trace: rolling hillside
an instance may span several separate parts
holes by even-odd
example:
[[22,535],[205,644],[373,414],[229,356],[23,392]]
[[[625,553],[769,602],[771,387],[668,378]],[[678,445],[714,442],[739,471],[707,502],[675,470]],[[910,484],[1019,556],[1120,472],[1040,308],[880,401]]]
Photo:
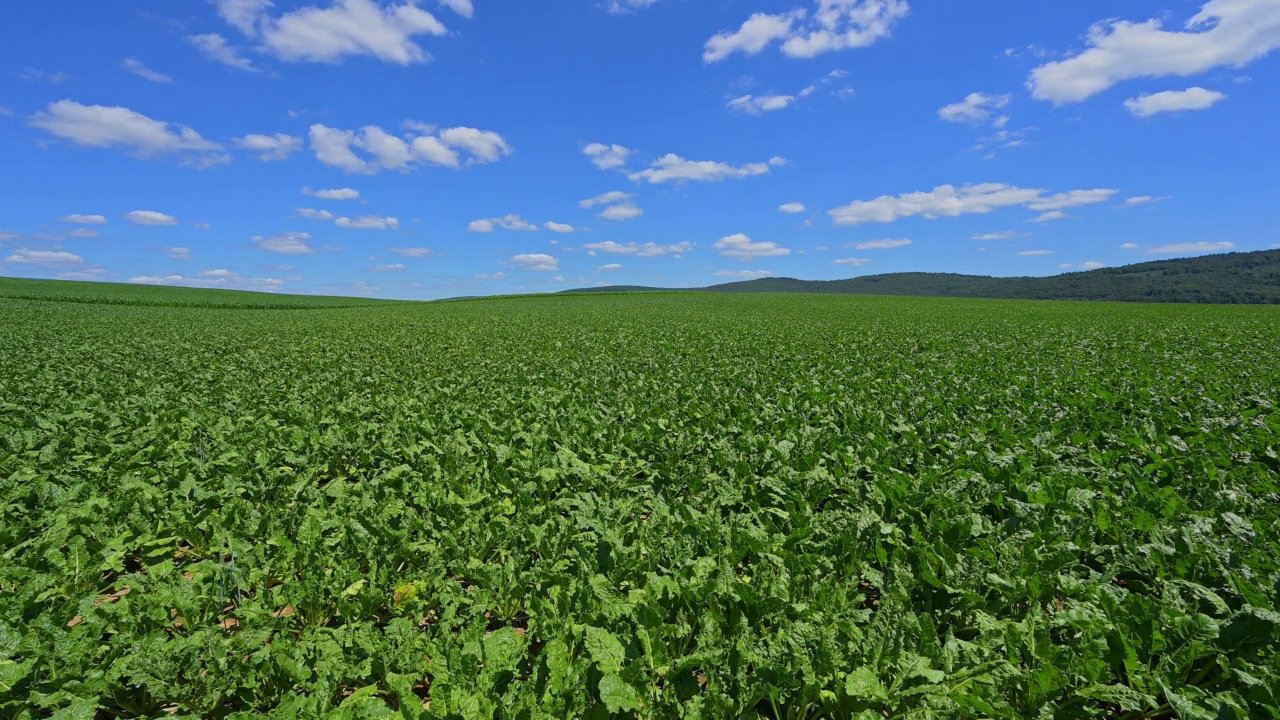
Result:
[[[829,281],[809,281],[790,278],[769,278],[709,286],[696,291],[734,293],[817,293],[982,298],[1238,304],[1280,304],[1280,249],[1151,262],[1047,277],[1016,277],[1004,278],[943,273],[895,273]],[[572,290],[566,292],[605,292],[660,291],[664,288],[613,286]]]

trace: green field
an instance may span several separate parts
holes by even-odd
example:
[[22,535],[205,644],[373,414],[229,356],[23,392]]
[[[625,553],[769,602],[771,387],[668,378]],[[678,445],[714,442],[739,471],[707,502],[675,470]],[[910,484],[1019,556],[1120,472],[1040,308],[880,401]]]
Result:
[[1280,718],[1280,309],[791,295],[656,294],[541,297],[299,310],[230,308],[271,301],[159,289],[49,288],[48,300],[0,299],[0,718],[220,717],[589,718]]

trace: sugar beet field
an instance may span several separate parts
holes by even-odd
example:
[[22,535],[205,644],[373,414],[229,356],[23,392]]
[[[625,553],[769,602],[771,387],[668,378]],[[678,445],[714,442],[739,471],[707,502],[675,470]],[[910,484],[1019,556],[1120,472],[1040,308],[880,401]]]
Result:
[[334,301],[255,310],[197,290],[59,291],[0,300],[0,717],[417,718],[1207,718],[1280,718],[1280,309],[771,295],[600,295],[341,307]]

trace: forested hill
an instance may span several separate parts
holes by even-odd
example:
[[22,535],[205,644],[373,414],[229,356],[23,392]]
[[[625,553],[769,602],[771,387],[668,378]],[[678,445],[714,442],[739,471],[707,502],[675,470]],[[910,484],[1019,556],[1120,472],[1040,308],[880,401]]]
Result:
[[[743,293],[754,292],[852,294],[1017,299],[1046,299],[1145,302],[1243,304],[1280,304],[1280,249],[1247,253],[1235,253],[1150,262],[1047,277],[994,277],[939,273],[895,273],[829,281],[809,281],[790,278],[770,278],[717,285],[695,290],[710,292]],[[665,289],[634,286],[614,286],[565,291],[570,292],[660,291]]]

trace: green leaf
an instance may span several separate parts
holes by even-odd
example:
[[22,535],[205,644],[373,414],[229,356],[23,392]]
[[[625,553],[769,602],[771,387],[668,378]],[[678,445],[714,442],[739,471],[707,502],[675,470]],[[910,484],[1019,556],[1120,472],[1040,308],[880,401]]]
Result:
[[586,630],[586,647],[591,657],[603,674],[614,674],[620,672],[625,656],[624,648],[616,636],[604,629],[588,626]]
[[1079,696],[1117,705],[1124,711],[1134,712],[1157,707],[1156,698],[1138,692],[1127,686],[1115,684],[1117,685],[1094,685],[1075,691]]
[[845,682],[845,691],[847,695],[856,699],[866,701],[888,701],[888,695],[887,690],[875,672],[870,667],[863,667],[857,669],[848,675]]
[[618,676],[614,674],[606,674],[599,683],[600,698],[611,713],[615,713],[640,709],[643,705],[634,688],[628,684]]

